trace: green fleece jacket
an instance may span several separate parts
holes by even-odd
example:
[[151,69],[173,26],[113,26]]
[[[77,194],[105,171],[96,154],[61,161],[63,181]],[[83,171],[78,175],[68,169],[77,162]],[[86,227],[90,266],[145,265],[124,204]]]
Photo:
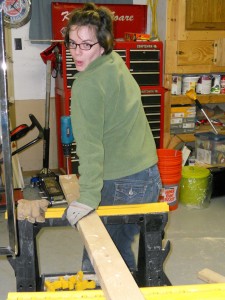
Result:
[[101,200],[101,190],[103,186],[103,180],[115,179],[134,174],[143,170],[157,163],[157,156],[155,142],[142,106],[140,88],[129,71],[123,60],[114,50],[111,54],[101,56],[91,63],[84,71],[77,73],[72,87],[71,110],[71,117],[73,132],[77,146],[77,152],[80,164],[79,171],[80,197],[78,201],[94,208],[97,208]]

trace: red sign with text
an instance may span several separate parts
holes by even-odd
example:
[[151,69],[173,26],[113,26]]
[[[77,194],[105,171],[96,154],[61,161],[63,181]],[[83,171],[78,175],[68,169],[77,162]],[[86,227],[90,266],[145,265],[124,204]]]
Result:
[[[98,5],[105,6],[109,8],[113,12],[114,16],[114,35],[115,39],[124,39],[124,32],[133,32],[146,33],[147,21],[147,5],[110,4],[96,4]],[[81,3],[74,3],[52,2],[52,36],[54,40],[63,40],[63,30],[67,24],[69,17],[71,11],[77,8],[80,8],[85,4]]]

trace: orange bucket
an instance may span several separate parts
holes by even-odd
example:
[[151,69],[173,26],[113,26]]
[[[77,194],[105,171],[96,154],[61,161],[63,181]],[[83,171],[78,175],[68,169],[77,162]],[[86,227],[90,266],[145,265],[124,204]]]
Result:
[[182,151],[178,150],[170,149],[157,149],[158,159],[158,167],[162,182],[162,188],[160,192],[159,202],[167,202],[170,210],[175,210],[178,206],[178,197],[179,183],[181,179],[182,167]]
[[180,181],[182,176],[180,175],[182,174],[178,174],[174,176],[165,176],[165,178],[162,174],[161,176],[162,184],[168,184],[166,185],[171,184],[179,184]]
[[168,160],[172,159],[173,160],[177,158],[182,158],[182,151],[173,149],[157,149],[157,154],[159,159],[162,158],[164,160]]
[[159,172],[161,177],[168,178],[174,177],[181,176],[182,170],[183,169],[178,169],[177,171],[171,170],[167,169],[169,170],[161,170],[159,167]]
[[175,166],[163,166],[159,164],[158,165],[159,170],[163,172],[164,173],[165,171],[165,173],[169,172],[169,173],[173,172],[174,173],[181,172],[182,170],[182,165],[180,162],[180,164],[174,167]]
[[169,159],[171,160],[163,160],[159,158],[158,163],[158,165],[167,167],[169,166],[176,167],[177,165],[181,165],[182,163],[182,158],[180,158],[176,160],[175,159],[173,160]]
[[166,202],[169,206],[169,210],[172,211],[176,209],[177,209],[178,205],[178,198],[179,190],[179,186],[175,184],[167,185],[165,184],[160,191],[159,200],[159,202]]

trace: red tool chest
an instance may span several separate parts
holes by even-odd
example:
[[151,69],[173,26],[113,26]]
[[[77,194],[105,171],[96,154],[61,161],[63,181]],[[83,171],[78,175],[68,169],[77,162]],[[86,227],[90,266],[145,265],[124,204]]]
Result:
[[[142,95],[142,101],[145,112],[153,133],[153,134],[157,147],[162,147],[163,143],[164,111],[164,88],[162,87],[163,49],[163,42],[129,42],[120,40],[116,40],[114,49],[123,59],[128,68],[140,87]],[[65,170],[66,164],[63,155],[62,147],[60,139],[60,117],[63,115],[70,115],[70,105],[71,89],[76,68],[69,51],[65,47],[62,41],[60,42],[56,53],[58,64],[58,73],[55,84],[56,117],[57,121],[58,141],[58,165],[61,170]],[[78,173],[79,160],[76,154],[76,146],[74,142],[72,149],[71,160],[71,169],[72,173]],[[58,24],[54,38],[58,37],[60,27]],[[59,14],[59,3],[56,2],[57,14]],[[54,7],[53,10],[53,26],[55,18],[54,15]],[[62,7],[67,7],[67,5],[63,2]],[[133,8],[135,8],[131,5],[127,5]],[[145,9],[143,13],[145,15]]]

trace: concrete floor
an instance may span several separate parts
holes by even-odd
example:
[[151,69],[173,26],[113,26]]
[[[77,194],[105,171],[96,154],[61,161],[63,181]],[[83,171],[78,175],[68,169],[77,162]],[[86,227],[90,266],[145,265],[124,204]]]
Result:
[[[219,197],[211,200],[209,207],[202,209],[191,209],[180,204],[177,210],[169,212],[169,219],[165,229],[165,242],[170,239],[171,245],[171,250],[164,264],[164,269],[165,273],[173,285],[203,284],[205,283],[197,278],[197,273],[204,268],[208,268],[225,276],[224,252],[225,250],[225,220],[224,216],[225,208],[225,197]],[[81,256],[83,248],[83,244],[76,230],[68,227],[64,228],[48,228],[42,229],[38,236],[39,266],[40,270],[40,274],[45,274],[71,272],[73,273],[79,271],[81,266]],[[16,282],[14,272],[7,260],[5,256],[0,256],[0,295],[2,300],[7,299],[7,293],[16,291]],[[3,246],[2,242],[5,241],[6,234],[4,215],[0,214],[0,246]],[[27,186],[24,191],[24,198],[29,199],[37,199],[36,190],[31,191]],[[134,249],[137,253],[137,240],[134,244]],[[34,194],[34,198],[30,195]]]

